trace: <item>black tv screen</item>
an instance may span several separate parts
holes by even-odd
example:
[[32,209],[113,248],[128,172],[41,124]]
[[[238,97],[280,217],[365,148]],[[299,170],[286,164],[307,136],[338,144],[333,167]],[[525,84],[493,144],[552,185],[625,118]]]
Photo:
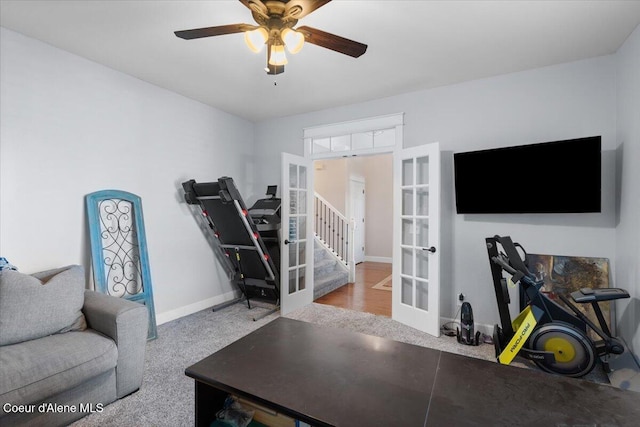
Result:
[[461,153],[454,153],[455,195],[457,212],[461,214],[505,213],[581,213],[601,211],[601,136],[583,138]]

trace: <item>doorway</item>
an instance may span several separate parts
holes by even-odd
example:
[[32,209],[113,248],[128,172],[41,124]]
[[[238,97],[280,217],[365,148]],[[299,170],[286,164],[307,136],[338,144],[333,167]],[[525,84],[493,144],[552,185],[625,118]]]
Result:
[[364,312],[388,317],[392,317],[392,299],[391,286],[392,264],[368,261],[364,261],[356,266],[356,276],[355,281],[347,284],[315,300],[316,303],[334,306],[360,312]]
[[[403,148],[403,113],[389,115],[305,128],[303,132],[304,142],[304,157],[296,156],[297,167],[307,167],[309,171],[316,169],[311,162],[315,160],[343,159],[388,153],[392,153],[392,191],[385,204],[392,212],[391,238],[385,240],[386,247],[391,249],[392,269],[392,280],[396,285],[392,287],[392,319],[435,336],[440,336],[439,302],[440,303],[440,159],[439,143],[435,142]],[[290,309],[303,307],[306,301],[301,300],[296,303],[286,292],[281,291],[282,311],[285,315],[285,300],[290,300]],[[313,221],[313,202],[322,198],[308,197],[305,217],[309,223]],[[385,227],[377,227],[375,233],[366,235],[366,252],[371,246],[371,236],[378,238],[385,232]],[[282,221],[290,234],[297,231],[298,222],[286,222],[287,215],[283,214]],[[290,278],[288,266],[283,264],[281,280],[284,290]],[[288,192],[290,185],[284,172],[281,179],[283,192]],[[283,206],[293,214],[298,214],[297,205],[288,206],[283,196]],[[306,251],[308,262],[303,267],[314,267],[314,256]],[[310,197],[315,187],[312,178],[307,181],[306,187]],[[333,209],[328,210],[337,218],[339,224],[347,219]],[[309,276],[310,288],[315,288],[315,267]],[[282,171],[291,167],[283,152]],[[349,262],[351,278],[355,276],[355,263]],[[332,226],[329,231],[336,236],[340,230]],[[367,216],[376,209],[367,208]],[[367,218],[364,223],[375,223]],[[307,241],[313,240],[312,231]],[[349,243],[346,238],[338,243]],[[287,249],[281,244],[281,252]],[[368,178],[366,187],[371,188]],[[347,249],[351,252],[352,244]]]
[[314,190],[355,223],[354,238],[354,254],[356,259],[355,276],[351,282],[319,298],[314,302],[391,317],[392,294],[391,289],[393,225],[393,153],[318,160],[314,161]]

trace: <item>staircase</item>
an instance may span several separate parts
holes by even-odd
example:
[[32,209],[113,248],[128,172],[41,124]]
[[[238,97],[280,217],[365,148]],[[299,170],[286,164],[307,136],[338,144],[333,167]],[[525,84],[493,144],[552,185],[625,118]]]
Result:
[[354,280],[355,276],[355,266],[352,247],[353,237],[353,225],[334,207],[325,199],[317,193],[314,193],[314,212],[315,216],[314,225],[314,300]]
[[347,266],[337,258],[327,246],[326,246],[316,237],[314,240],[314,300],[348,283],[349,279],[349,272]]

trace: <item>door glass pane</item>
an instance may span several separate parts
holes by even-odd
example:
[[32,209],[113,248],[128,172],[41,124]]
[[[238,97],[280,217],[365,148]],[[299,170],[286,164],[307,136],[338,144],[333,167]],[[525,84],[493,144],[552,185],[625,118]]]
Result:
[[297,232],[298,227],[297,226],[297,218],[295,217],[290,217],[289,220],[289,227],[288,240],[296,242],[298,233]]
[[297,252],[298,254],[297,247],[297,243],[293,242],[292,242],[288,244],[289,258],[289,267],[293,267],[297,265]]
[[404,245],[414,245],[413,238],[413,220],[409,219],[403,219],[402,222],[402,239],[401,244]]
[[428,279],[428,270],[429,256],[430,252],[426,250],[417,250],[416,253],[416,277],[426,279]]
[[422,215],[427,216],[429,213],[429,193],[428,188],[424,187],[416,188],[416,215]]
[[302,216],[298,218],[298,239],[305,239],[307,230],[306,229],[306,216]]
[[421,184],[429,184],[429,157],[420,157],[416,159],[416,173],[417,175],[416,184],[420,185]]
[[401,254],[401,262],[402,264],[401,273],[406,275],[413,276],[413,249],[403,248]]
[[413,306],[412,279],[403,277],[401,280],[401,303]]
[[416,308],[424,310],[428,310],[428,282],[416,280]]
[[307,204],[307,194],[306,190],[299,190],[298,193],[298,213],[303,214],[307,213],[306,212]]
[[413,215],[413,190],[411,189],[406,189],[402,190],[402,215]]
[[298,247],[298,255],[299,253],[298,260],[298,264],[305,264],[306,256],[306,241],[300,241],[297,243]]
[[429,247],[428,233],[429,229],[428,224],[428,219],[416,219],[416,241],[415,245],[418,247]]
[[297,169],[297,165],[293,164],[289,164],[289,187],[292,188],[298,188],[298,180]]
[[382,147],[391,146],[395,145],[395,129],[387,129],[374,132],[374,147]]
[[298,211],[298,206],[297,191],[295,190],[290,190],[289,193],[290,198],[289,203],[289,213],[292,214],[296,214]]
[[289,271],[289,283],[288,290],[289,294],[292,294],[296,292],[297,271],[297,269],[292,269],[290,270]]
[[302,189],[306,189],[307,183],[307,168],[304,166],[300,166],[299,169],[299,186],[298,188]]
[[402,186],[413,185],[413,159],[405,159],[402,163]]
[[306,274],[305,267],[301,267],[299,270],[299,278],[298,289],[300,290],[304,290],[306,287]]
[[353,150],[372,148],[374,139],[372,132],[364,132],[362,133],[356,133],[352,134],[352,139],[351,141]]

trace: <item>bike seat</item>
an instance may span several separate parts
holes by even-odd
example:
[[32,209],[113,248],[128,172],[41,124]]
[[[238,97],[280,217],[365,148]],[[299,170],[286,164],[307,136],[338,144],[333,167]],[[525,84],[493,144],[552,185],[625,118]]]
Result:
[[618,299],[629,298],[630,296],[626,290],[619,288],[601,288],[597,289],[583,288],[578,291],[573,292],[570,294],[572,298],[576,303],[580,303],[606,301]]

